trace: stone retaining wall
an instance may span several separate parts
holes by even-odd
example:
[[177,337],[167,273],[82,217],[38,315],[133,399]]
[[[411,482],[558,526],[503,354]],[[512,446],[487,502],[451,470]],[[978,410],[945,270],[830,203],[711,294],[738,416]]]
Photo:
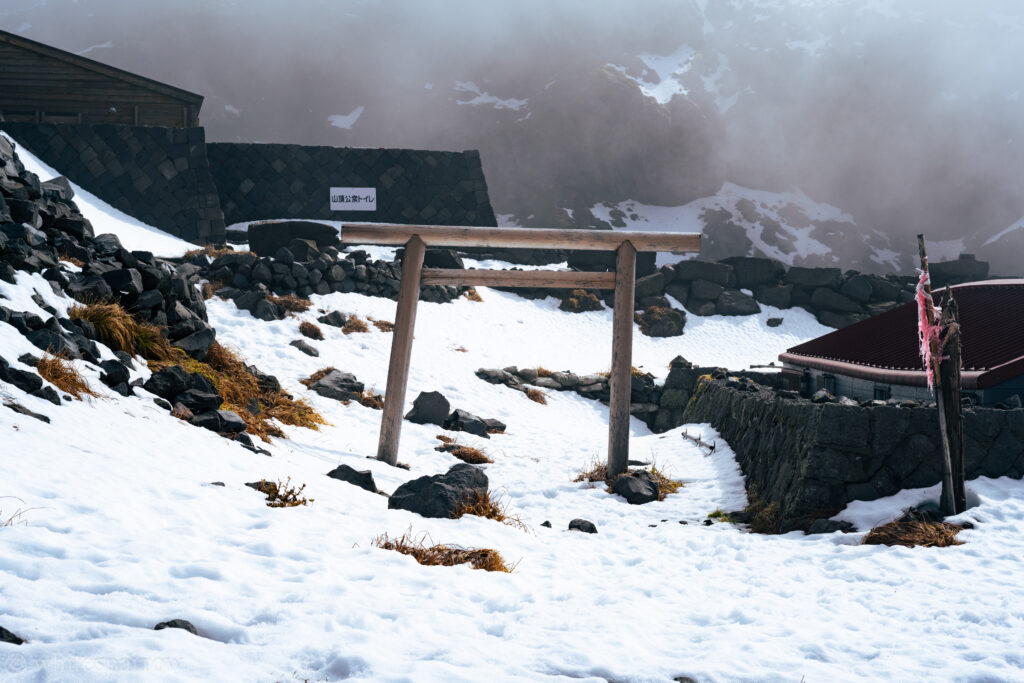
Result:
[[[891,404],[866,407],[784,398],[772,390],[752,383],[706,379],[699,382],[681,415],[682,423],[711,423],[731,446],[745,476],[748,493],[765,506],[776,506],[780,530],[806,527],[816,519],[831,516],[852,500],[873,500],[905,489],[925,487],[940,483],[941,473],[938,419],[935,407],[903,407]],[[1021,478],[1024,473],[1024,410],[973,409],[964,413],[966,471],[968,480],[979,476]]]
[[[225,218],[229,224],[248,221],[287,218],[343,220],[357,222],[384,222],[413,224],[496,225],[478,151],[446,152],[397,149],[343,148],[281,144],[212,143],[207,146],[211,169],[218,188]],[[330,187],[376,187],[376,211],[332,211],[330,205]]]
[[204,128],[185,129],[120,125],[45,124],[1,122],[0,127],[20,144],[75,183],[105,202],[145,223],[192,242],[200,243],[223,242],[225,228],[219,197],[207,160]]

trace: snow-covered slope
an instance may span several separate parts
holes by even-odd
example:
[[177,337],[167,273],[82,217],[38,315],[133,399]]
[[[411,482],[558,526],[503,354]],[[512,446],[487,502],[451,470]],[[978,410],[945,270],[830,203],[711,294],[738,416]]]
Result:
[[[437,520],[388,509],[384,498],[323,476],[340,462],[372,472],[386,492],[412,477],[444,471],[456,460],[433,450],[439,428],[405,423],[401,453],[411,472],[373,461],[380,413],[356,404],[345,406],[308,392],[297,380],[326,364],[351,371],[380,390],[384,383],[390,335],[376,330],[346,336],[329,327],[315,360],[288,346],[300,322],[325,309],[389,319],[394,303],[352,294],[313,297],[315,309],[296,318],[266,324],[218,299],[207,303],[219,339],[318,407],[332,425],[318,432],[286,427],[288,440],[274,439],[267,458],[169,416],[144,395],[124,398],[103,390],[95,370],[77,363],[101,397],[58,407],[4,385],[0,393],[52,418],[51,425],[1,409],[0,496],[5,514],[24,509],[16,525],[0,529],[0,623],[29,641],[20,646],[0,644],[6,680],[392,680],[441,681],[511,680],[668,681],[679,675],[714,681],[928,679],[941,657],[944,677],[1011,680],[1020,675],[1024,592],[1013,580],[1024,548],[1017,529],[1024,516],[1024,485],[1006,480],[972,482],[982,502],[968,513],[980,525],[960,548],[910,550],[856,545],[859,535],[765,537],[748,534],[728,524],[701,525],[710,511],[744,506],[742,480],[727,445],[706,425],[684,428],[720,446],[710,458],[679,435],[682,429],[655,436],[633,421],[632,455],[687,483],[663,502],[639,507],[570,479],[604,452],[607,408],[572,394],[551,393],[546,407],[472,375],[477,366],[516,363],[587,371],[607,368],[607,313],[564,314],[552,306],[481,288],[484,303],[421,304],[409,391],[440,390],[458,406],[506,421],[509,433],[484,440],[462,434],[461,440],[484,448],[496,462],[485,467],[492,486],[530,528],[523,531],[484,519]],[[773,332],[758,319],[705,319],[676,341],[637,337],[636,362],[662,374],[669,358],[680,352],[698,361],[735,364],[769,360],[793,338],[817,335],[816,325],[787,310],[783,327]],[[518,567],[512,575],[418,565],[410,558],[370,546],[374,536],[410,531],[440,542],[498,549]],[[306,507],[272,510],[245,482],[289,478],[316,501]],[[17,286],[0,283],[4,306],[34,310],[33,290],[59,310],[66,305],[40,277],[19,274]],[[36,350],[11,327],[0,322],[0,355],[11,359]],[[201,636],[151,627],[172,617],[193,621]],[[565,530],[576,516],[596,522],[596,537]],[[949,600],[963,593],[963,576],[971,576],[970,604]],[[904,494],[904,504],[935,493]],[[873,514],[861,505],[858,520]]]

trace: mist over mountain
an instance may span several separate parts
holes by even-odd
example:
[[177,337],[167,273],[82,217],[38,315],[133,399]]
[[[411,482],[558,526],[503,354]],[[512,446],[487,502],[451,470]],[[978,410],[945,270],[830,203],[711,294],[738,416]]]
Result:
[[[216,2],[175,0],[157,5],[126,0],[6,0],[0,9],[0,28],[206,95],[201,118],[212,141],[256,141],[351,146],[480,149],[495,211],[525,225],[593,225],[608,222],[641,206],[680,207],[701,199],[701,226],[716,225],[716,249],[792,257],[793,262],[908,270],[916,232],[991,260],[995,272],[1018,273],[1024,250],[1024,8],[1014,0],[965,3],[954,0],[771,0],[607,2],[496,2],[302,1]],[[809,215],[817,205],[831,205],[828,221]],[[729,187],[718,203],[706,199]]]

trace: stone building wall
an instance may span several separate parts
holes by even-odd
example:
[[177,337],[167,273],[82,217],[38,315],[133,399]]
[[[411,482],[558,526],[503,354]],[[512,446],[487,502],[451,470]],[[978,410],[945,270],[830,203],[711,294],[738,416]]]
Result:
[[18,143],[81,187],[114,207],[143,222],[189,241],[199,243],[223,242],[225,231],[219,196],[208,166],[204,128],[187,129],[105,124],[45,124],[0,122],[0,127]]

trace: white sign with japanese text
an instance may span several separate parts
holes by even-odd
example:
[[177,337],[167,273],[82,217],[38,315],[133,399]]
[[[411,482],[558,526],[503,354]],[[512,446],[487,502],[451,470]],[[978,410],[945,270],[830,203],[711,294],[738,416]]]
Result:
[[376,188],[331,187],[330,192],[330,207],[332,211],[374,211],[376,207]]

